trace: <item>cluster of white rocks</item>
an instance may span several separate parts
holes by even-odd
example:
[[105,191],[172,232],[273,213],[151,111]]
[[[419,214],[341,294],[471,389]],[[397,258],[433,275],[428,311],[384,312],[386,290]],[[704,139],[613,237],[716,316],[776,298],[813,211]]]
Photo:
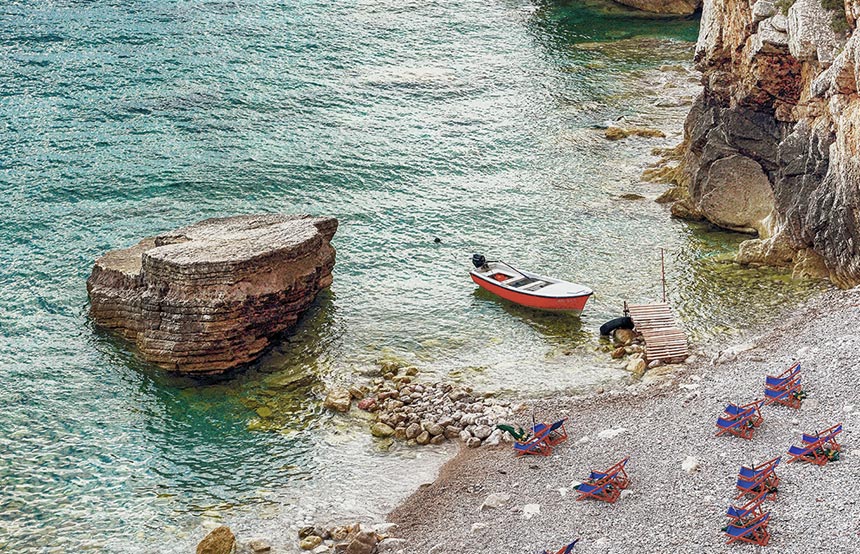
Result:
[[371,386],[331,389],[326,398],[325,405],[330,409],[345,412],[351,408],[353,398],[358,400],[358,408],[376,414],[376,420],[371,426],[370,431],[375,437],[400,439],[412,445],[440,444],[448,440],[461,440],[467,447],[474,448],[484,445],[496,445],[510,436],[495,428],[500,424],[512,424],[514,410],[511,403],[485,394],[478,394],[472,388],[441,382],[432,383],[412,382],[418,371],[413,367],[396,368],[388,367],[382,377],[373,379]]

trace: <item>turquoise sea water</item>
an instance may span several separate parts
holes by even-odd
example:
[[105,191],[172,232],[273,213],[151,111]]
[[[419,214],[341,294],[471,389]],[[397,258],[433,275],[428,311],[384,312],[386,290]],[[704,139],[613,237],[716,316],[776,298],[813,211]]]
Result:
[[[599,352],[596,328],[619,311],[621,302],[654,299],[659,293],[659,247],[667,248],[671,297],[694,336],[715,339],[811,292],[810,287],[789,286],[785,275],[738,268],[725,261],[741,237],[672,221],[660,205],[618,198],[630,192],[653,198],[662,188],[638,182],[653,146],[671,146],[680,138],[607,142],[595,127],[616,119],[677,131],[686,108],[655,108],[654,102],[691,86],[687,62],[697,30],[696,20],[652,20],[597,3],[372,0],[118,1],[32,0],[0,3],[0,472],[0,552],[188,552],[212,522],[227,522],[247,537],[259,534],[284,544],[293,541],[288,525],[306,519],[377,517],[418,483],[428,480],[450,449],[379,449],[357,422],[325,413],[318,404],[327,384],[359,382],[380,358],[405,359],[429,378],[455,378],[487,390],[538,392],[594,383],[620,374]],[[326,213],[340,218],[335,285],[321,296],[292,337],[247,370],[204,386],[140,364],[126,346],[90,326],[84,283],[94,259],[107,250],[207,217],[261,211]],[[474,250],[590,285],[597,293],[581,320],[529,312],[476,292],[464,271]],[[276,416],[260,422],[254,409],[266,404]]]

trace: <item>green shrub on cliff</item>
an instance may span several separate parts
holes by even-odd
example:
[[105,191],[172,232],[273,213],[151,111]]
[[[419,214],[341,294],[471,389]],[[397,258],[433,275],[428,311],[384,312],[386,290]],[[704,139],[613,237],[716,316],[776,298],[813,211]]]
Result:
[[[779,11],[784,15],[787,15],[789,10],[796,0],[777,0],[774,4]],[[827,0],[822,0],[825,1]]]
[[848,24],[845,9],[845,5],[843,0],[821,0],[821,6],[827,10],[833,12],[832,17],[831,26],[834,31],[838,33],[843,33],[849,30],[850,28]]

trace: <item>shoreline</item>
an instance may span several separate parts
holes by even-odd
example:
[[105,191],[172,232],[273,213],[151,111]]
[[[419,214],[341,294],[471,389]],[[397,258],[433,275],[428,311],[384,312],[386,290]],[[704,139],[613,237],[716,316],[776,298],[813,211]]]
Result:
[[[860,287],[845,291],[832,291],[815,298],[768,330],[758,329],[710,357],[699,352],[695,364],[679,367],[666,375],[587,396],[550,395],[532,402],[540,419],[568,418],[569,440],[556,448],[551,457],[515,458],[509,445],[473,450],[463,448],[442,467],[434,483],[422,486],[387,516],[397,526],[391,536],[402,539],[385,552],[469,553],[554,551],[578,537],[577,552],[656,552],[686,548],[698,552],[728,552],[724,536],[725,510],[734,499],[734,480],[739,465],[767,460],[784,453],[805,432],[813,432],[839,422],[845,423],[843,460],[821,468],[804,464],[783,464],[777,471],[783,481],[777,501],[768,501],[764,508],[771,511],[771,543],[779,552],[810,552],[820,547],[817,537],[827,533],[829,548],[849,547],[860,541],[860,506],[855,499],[860,487],[851,476],[860,473],[860,448],[855,447],[853,421],[860,420],[860,395],[853,391],[848,378],[860,337],[848,331],[860,321]],[[745,403],[762,396],[764,375],[778,373],[796,357],[803,363],[804,385],[810,393],[800,410],[770,406],[763,408],[765,422],[750,442],[734,437],[714,437],[716,419],[727,402]],[[592,501],[576,502],[573,486],[594,470],[630,455],[628,469],[633,485],[614,506]],[[510,500],[497,509],[481,509],[482,503],[492,493],[510,494]],[[689,473],[680,466],[689,455],[696,458],[699,468]],[[526,504],[539,504],[540,513],[532,517],[522,510]]]

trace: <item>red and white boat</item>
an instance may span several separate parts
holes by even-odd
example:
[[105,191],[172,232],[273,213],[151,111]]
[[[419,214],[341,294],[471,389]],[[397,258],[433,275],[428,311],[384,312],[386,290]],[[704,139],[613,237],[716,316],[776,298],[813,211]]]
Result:
[[470,271],[471,279],[482,288],[502,298],[520,305],[542,310],[571,312],[577,315],[581,313],[593,291],[585,286],[558,279],[519,270],[502,261],[488,261],[481,255],[475,254],[472,259],[475,269]]

